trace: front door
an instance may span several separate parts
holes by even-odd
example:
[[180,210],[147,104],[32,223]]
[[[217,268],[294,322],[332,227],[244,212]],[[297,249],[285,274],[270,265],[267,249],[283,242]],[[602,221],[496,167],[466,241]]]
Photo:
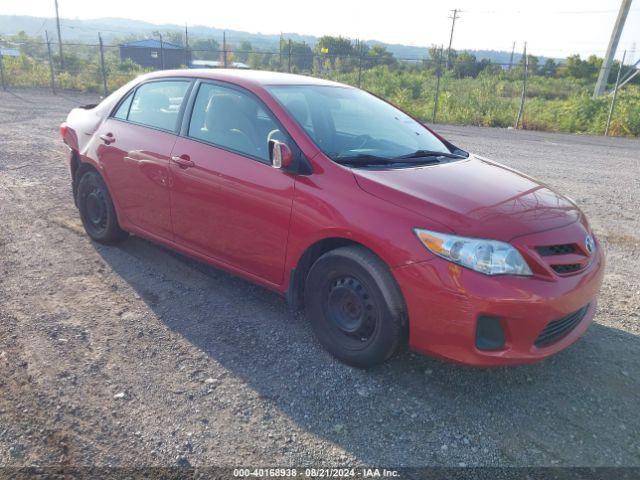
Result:
[[123,101],[112,117],[108,118],[100,128],[99,137],[102,144],[98,149],[98,155],[103,166],[112,193],[126,220],[145,231],[169,239],[173,238],[170,214],[170,195],[169,191],[171,183],[169,164],[171,151],[177,138],[176,131],[180,108],[190,82],[179,80],[149,82],[141,85]]
[[174,179],[171,197],[172,219],[175,241],[206,255],[275,284],[282,284],[286,248],[294,189],[294,177],[271,166],[268,150],[268,137],[281,134],[279,126],[258,99],[242,90],[210,83],[202,83],[198,90],[191,115],[187,136],[178,138],[173,149],[171,168]]

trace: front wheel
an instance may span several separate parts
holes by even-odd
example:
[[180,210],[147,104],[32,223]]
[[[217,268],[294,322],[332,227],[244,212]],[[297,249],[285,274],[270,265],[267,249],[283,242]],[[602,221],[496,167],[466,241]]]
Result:
[[404,303],[399,288],[385,263],[364,247],[352,246],[335,249],[321,256],[313,265],[307,277],[305,288],[305,304],[312,327],[318,339],[325,349],[344,363],[361,368],[368,368],[384,362],[398,352],[406,343],[408,331]]
[[94,170],[88,170],[83,174],[78,183],[77,198],[77,203],[83,225],[88,235],[97,242],[109,245],[113,245],[119,243],[128,237],[128,233],[121,229],[118,223],[115,210],[108,190],[104,181],[98,172]]

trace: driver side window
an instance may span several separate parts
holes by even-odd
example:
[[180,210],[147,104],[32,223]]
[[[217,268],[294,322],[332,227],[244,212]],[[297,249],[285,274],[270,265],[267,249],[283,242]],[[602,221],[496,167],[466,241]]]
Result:
[[255,158],[266,163],[271,163],[269,153],[268,144],[269,140],[284,140],[285,136],[278,125],[258,100],[250,95],[234,89],[212,84],[202,83],[199,88],[194,104],[191,116],[188,133],[189,137],[196,139]]

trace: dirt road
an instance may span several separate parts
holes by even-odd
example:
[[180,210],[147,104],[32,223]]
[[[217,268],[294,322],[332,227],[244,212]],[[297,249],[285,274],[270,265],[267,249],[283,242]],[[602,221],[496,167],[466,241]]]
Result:
[[84,233],[70,195],[66,150],[56,130],[70,108],[95,100],[91,95],[64,93],[55,97],[40,91],[0,92],[0,465],[282,465],[373,464],[391,466],[454,465],[640,465],[640,194],[640,141],[440,125],[437,130],[461,146],[539,177],[573,198],[584,208],[608,253],[607,273],[595,323],[580,342],[549,360],[532,366],[492,370],[469,369],[410,354],[369,372],[355,370],[336,362],[317,345],[303,316],[292,316],[280,297],[220,271],[196,263],[134,236],[118,248],[92,244]]

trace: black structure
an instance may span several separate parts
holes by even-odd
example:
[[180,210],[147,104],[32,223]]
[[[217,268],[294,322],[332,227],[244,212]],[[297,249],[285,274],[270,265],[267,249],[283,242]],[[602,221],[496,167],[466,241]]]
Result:
[[157,69],[171,69],[190,64],[190,54],[181,46],[167,42],[162,42],[156,39],[144,39],[146,40],[135,41],[120,45],[120,56],[121,60],[130,59],[137,64],[144,67],[149,67]]

